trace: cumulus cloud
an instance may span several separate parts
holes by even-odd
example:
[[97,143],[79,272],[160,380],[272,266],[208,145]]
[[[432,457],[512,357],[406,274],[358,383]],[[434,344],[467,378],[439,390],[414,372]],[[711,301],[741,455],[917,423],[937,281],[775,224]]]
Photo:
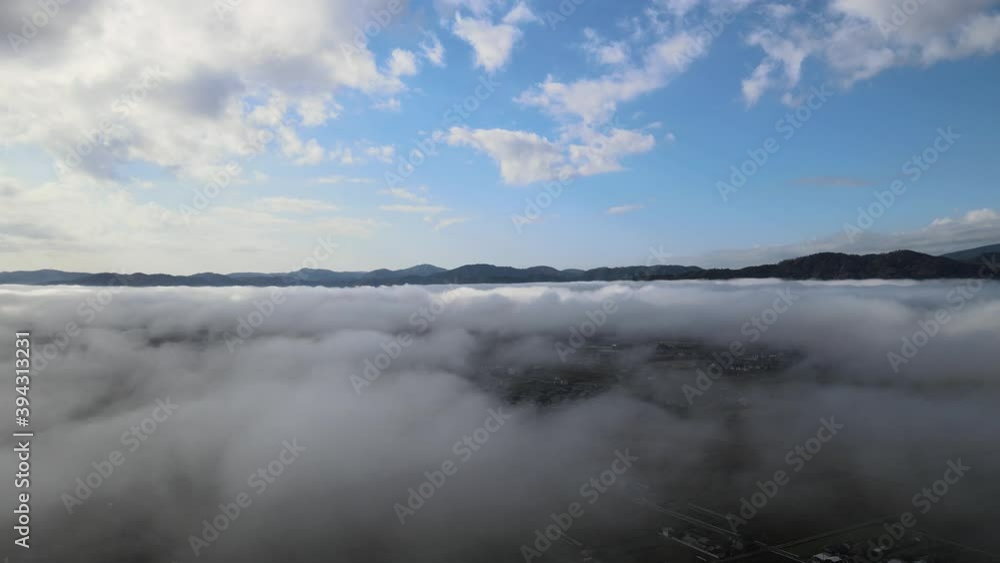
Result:
[[602,38],[596,31],[591,28],[584,28],[584,32],[585,41],[583,45],[584,51],[594,60],[600,64],[607,65],[617,65],[625,63],[628,60],[629,52],[627,44],[623,41],[608,41]]
[[[619,450],[639,459],[573,526],[572,535],[598,548],[647,534],[652,542],[662,517],[631,502],[637,494],[731,513],[778,469],[787,468],[786,453],[815,434],[823,416],[845,427],[765,508],[753,527],[770,535],[802,536],[912,509],[911,496],[941,477],[948,460],[960,459],[973,468],[920,525],[956,541],[988,543],[999,512],[982,498],[996,498],[995,405],[1000,396],[995,366],[1000,290],[989,282],[940,331],[897,375],[886,358],[963,283],[790,283],[760,280],[745,282],[637,283],[455,287],[123,289],[95,310],[98,288],[4,287],[0,292],[3,330],[30,330],[35,352],[32,406],[39,413],[32,460],[33,561],[271,561],[334,556],[391,561],[514,560],[554,513],[581,499],[580,485],[607,468]],[[652,362],[656,341],[684,338],[723,348],[750,337],[741,328],[772,307],[780,290],[797,299],[756,342],[797,357],[779,374],[722,376],[689,406],[682,386],[695,383],[695,368]],[[610,300],[617,307],[585,345],[617,343],[621,350],[604,368],[588,367],[589,351],[582,346],[565,366],[554,347]],[[449,459],[459,470],[401,526],[395,507]],[[189,540],[242,492],[254,500],[195,558]],[[124,462],[69,514],[65,498],[116,449],[124,453]],[[120,437],[153,413],[157,400],[169,400],[177,409],[133,451],[123,446]],[[293,440],[305,450],[258,494],[247,483]],[[510,418],[463,462],[452,446],[484,425],[492,409]],[[356,378],[403,333],[413,339],[360,388]],[[13,387],[0,390],[2,415],[13,417]],[[1,461],[12,467],[16,456],[9,437]],[[3,480],[0,492],[13,499],[13,480]],[[83,326],[79,333],[64,335],[69,320]],[[13,363],[12,349],[0,349],[0,361]]]
[[393,50],[390,57],[388,70],[391,75],[399,77],[404,76],[411,76],[417,73],[418,67],[416,55],[410,51],[398,48]]
[[605,62],[617,61],[617,65],[609,72],[596,77],[564,81],[550,74],[545,80],[519,95],[516,101],[526,106],[535,107],[557,118],[579,120],[586,124],[602,124],[612,117],[620,104],[631,101],[667,86],[671,81],[689,69],[695,61],[708,54],[713,39],[713,35],[681,29],[670,33],[664,33],[642,51],[640,59],[637,63],[624,64],[624,43],[604,43],[591,32],[584,34],[588,37],[587,50]]
[[564,155],[555,143],[535,133],[502,129],[471,129],[467,127],[454,127],[448,131],[447,142],[452,145],[470,146],[490,156],[499,165],[502,178],[509,184],[521,185],[557,177],[564,168]]
[[[191,0],[154,4],[132,0],[99,0],[59,5],[59,12],[32,38],[0,51],[0,73],[20,78],[0,85],[0,95],[26,119],[0,119],[0,135],[15,144],[41,146],[57,161],[71,160],[69,152],[93,136],[96,147],[74,168],[93,175],[111,177],[122,163],[141,160],[199,180],[210,175],[218,164],[239,155],[248,141],[257,137],[264,125],[254,115],[263,106],[274,113],[271,121],[291,128],[314,127],[336,117],[340,109],[330,96],[347,89],[373,96],[389,95],[406,89],[401,79],[417,72],[412,53],[397,50],[384,65],[364,44],[355,45],[355,26],[362,23],[351,2],[335,0],[303,0],[293,8],[274,10],[271,4],[210,2]],[[17,0],[0,5],[0,20],[13,35],[21,36],[22,18],[39,10],[36,2]],[[307,145],[307,153],[286,154],[300,164],[316,163],[319,150]],[[366,4],[368,10],[382,9],[385,2],[378,0]],[[284,101],[277,106],[260,101],[278,98]]]
[[[688,12],[703,7],[699,1],[673,1],[656,2],[645,11],[647,19],[635,22],[635,29],[624,38],[607,39],[591,28],[584,28],[582,48],[588,58],[597,63],[597,75],[566,80],[552,74],[514,98],[517,103],[540,110],[560,123],[560,139],[556,143],[531,132],[500,130],[453,130],[449,142],[473,146],[493,157],[499,163],[503,179],[509,184],[525,184],[562,177],[585,176],[622,170],[621,157],[651,150],[655,143],[654,136],[622,128],[614,117],[620,106],[663,88],[708,54],[716,37],[725,27],[720,17],[728,18],[746,6],[740,2],[713,2],[705,4],[704,16],[721,26],[719,32],[707,32],[705,26],[683,19]],[[661,11],[676,19],[675,24],[666,25],[659,16]],[[673,133],[665,138],[673,142]]]
[[796,14],[794,8],[773,6],[763,12],[768,15],[747,38],[747,43],[762,50],[766,55],[743,82],[743,96],[746,103],[753,106],[767,90],[779,90],[787,102],[794,104],[794,91],[800,85],[802,68],[807,61],[814,60],[823,66],[831,81],[846,87],[898,66],[923,66],[971,56],[992,54],[1000,50],[1000,13],[995,12],[998,4],[995,0],[963,0],[951,2],[923,2],[901,3],[894,0],[831,0],[824,9]]
[[386,163],[390,163],[394,160],[396,153],[396,149],[394,145],[372,145],[365,147],[364,154],[373,159]]
[[471,129],[467,127],[454,127],[450,129],[446,138],[450,145],[468,146],[488,155],[498,164],[503,180],[509,185],[525,185],[542,181],[594,175],[622,170],[621,159],[630,155],[647,152],[655,146],[655,137],[641,132],[614,127],[601,131],[584,126],[564,128],[562,137],[557,140],[551,140],[532,132],[502,129]]
[[345,166],[358,166],[366,164],[371,160],[380,161],[386,163],[391,163],[395,157],[396,149],[395,145],[380,145],[365,141],[358,141],[350,145],[340,143],[329,151],[328,158]]
[[455,14],[452,30],[455,35],[468,43],[473,49],[475,56],[475,64],[488,72],[494,72],[502,68],[510,61],[515,45],[523,35],[521,25],[539,21],[525,3],[519,2],[497,22],[493,20],[488,10],[474,10],[474,15],[463,17],[460,11]]
[[324,125],[328,120],[337,118],[343,107],[332,101],[332,97],[328,94],[309,97],[305,97],[298,101],[297,110],[301,118],[302,125],[309,127]]

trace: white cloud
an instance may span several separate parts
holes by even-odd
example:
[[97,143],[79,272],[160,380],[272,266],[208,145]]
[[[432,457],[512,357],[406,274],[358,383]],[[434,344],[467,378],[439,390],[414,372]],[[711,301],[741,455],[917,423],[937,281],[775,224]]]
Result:
[[[687,70],[692,62],[707,53],[708,47],[705,38],[682,31],[658,41],[646,50],[639,65],[628,65],[597,78],[582,79],[571,82],[561,82],[550,75],[541,83],[515,98],[521,104],[536,107],[558,118],[575,117],[588,124],[599,124],[609,119],[621,103],[630,101],[664,87],[674,78]],[[694,50],[693,45],[704,45]]]
[[979,225],[988,225],[992,223],[1000,223],[1000,214],[991,209],[985,208],[984,209],[974,210],[958,218],[945,217],[936,219],[932,222],[931,227],[938,227],[960,225],[972,226]]
[[501,129],[471,129],[464,127],[453,127],[448,133],[447,142],[451,145],[459,145],[470,146],[490,156],[500,167],[501,176],[507,184],[522,185],[558,177],[561,171],[565,169],[565,158],[559,147],[554,143],[534,133]]
[[342,165],[348,166],[355,165],[360,165],[365,163],[365,159],[356,156],[352,148],[342,146],[338,146],[330,150],[329,155],[330,159],[337,162]]
[[771,74],[775,67],[772,62],[765,60],[756,67],[750,76],[741,82],[741,87],[743,98],[747,105],[755,105],[761,97],[771,86]]
[[385,163],[391,163],[395,157],[395,146],[391,145],[372,145],[374,146],[369,146],[364,149],[364,153],[369,157]]
[[271,197],[256,200],[253,204],[254,208],[273,213],[293,213],[332,212],[340,210],[336,205],[316,200],[282,197]]
[[388,71],[390,75],[398,77],[415,75],[418,70],[417,60],[416,56],[413,52],[403,49],[392,49],[389,64]]
[[292,127],[282,125],[277,127],[278,138],[282,154],[291,160],[295,165],[313,165],[322,162],[326,157],[326,151],[315,139],[311,139],[307,142],[303,143],[296,132]]
[[464,223],[472,220],[468,218],[446,218],[438,221],[434,224],[433,229],[435,231],[440,231],[448,227]]
[[320,163],[324,160],[326,152],[318,143],[315,139],[310,139],[302,149],[301,156],[297,157],[293,162],[298,165],[312,165]]
[[[465,222],[469,220],[465,218],[445,218],[437,219],[436,216],[452,210],[448,207],[436,205],[427,205],[428,199],[412,190],[397,187],[379,191],[379,194],[389,196],[395,199],[410,202],[405,204],[398,204],[382,205],[378,208],[384,211],[424,215],[423,221],[432,226],[432,230],[439,231],[450,226]],[[429,190],[425,186],[419,186],[418,191],[425,193]]]
[[583,44],[584,51],[594,60],[600,64],[613,66],[623,64],[627,62],[629,55],[629,50],[627,44],[623,41],[605,41],[593,28],[584,28],[584,36],[586,40]]
[[[288,271],[289,257],[305,257],[316,244],[317,237],[366,239],[382,227],[374,219],[330,214],[338,211],[329,203],[278,197],[244,201],[240,188],[230,185],[203,207],[196,210],[195,191],[184,191],[181,201],[188,209],[145,201],[136,197],[128,187],[111,181],[79,175],[59,181],[27,186],[17,180],[0,178],[0,225],[29,224],[33,229],[0,230],[0,249],[19,248],[18,254],[0,254],[9,269],[32,269],[52,267],[78,271],[151,271],[182,272],[244,270],[249,262],[265,270]],[[322,211],[321,219],[302,220],[285,214]]]
[[447,142],[451,145],[469,146],[490,156],[499,165],[502,179],[509,185],[525,185],[542,181],[592,175],[621,170],[620,159],[625,156],[652,150],[656,140],[650,135],[634,131],[615,128],[603,134],[587,127],[567,128],[561,140],[553,141],[531,132],[501,129],[471,129],[464,127],[454,127],[448,131]]
[[388,195],[397,199],[422,204],[426,204],[428,200],[424,197],[417,194],[412,191],[405,188],[390,188],[385,190],[381,190],[379,193],[383,195]]
[[655,144],[655,138],[651,135],[637,131],[615,128],[603,133],[586,128],[581,128],[577,133],[578,142],[568,145],[568,152],[574,175],[586,176],[622,170],[621,159],[625,156],[651,151]]
[[794,104],[799,100],[791,92],[800,85],[802,65],[812,58],[823,65],[831,80],[847,87],[894,67],[930,65],[940,61],[1000,52],[1000,15],[990,10],[999,3],[994,0],[959,0],[948,2],[920,2],[915,10],[902,10],[897,0],[831,0],[826,10],[811,11],[796,19],[793,10],[770,5],[764,10],[768,17],[748,37],[748,45],[760,47],[765,56],[742,85],[745,103],[753,106],[767,90],[780,90],[785,103]]
[[383,205],[379,207],[381,210],[385,211],[405,213],[415,213],[429,215],[434,215],[449,211],[449,208],[441,206],[418,205],[400,204],[395,204],[391,205]]
[[772,19],[779,22],[791,16],[796,11],[796,7],[794,5],[784,4],[767,4],[762,7]]
[[356,165],[364,165],[371,159],[387,163],[391,163],[395,157],[395,145],[377,145],[364,141],[358,141],[352,146],[346,146],[339,144],[329,152],[329,158],[345,166]]
[[376,179],[368,178],[349,177],[340,175],[331,175],[333,176],[318,177],[310,180],[311,183],[320,184],[356,184],[354,185],[363,184],[374,184]]
[[426,40],[421,42],[419,46],[425,59],[435,66],[441,67],[445,66],[445,51],[443,46],[437,36],[432,33],[428,33]]
[[699,5],[702,0],[656,0],[655,4],[660,5],[676,17],[682,18],[689,12]]
[[329,119],[333,119],[339,116],[342,106],[332,101],[332,96],[328,95],[307,96],[299,100],[297,106],[297,111],[301,119],[302,126],[310,127],[319,126],[325,124]]
[[[248,139],[257,137],[262,125],[253,115],[260,99],[285,98],[271,123],[284,122],[288,127],[320,125],[340,111],[330,96],[346,88],[381,98],[406,89],[400,77],[412,74],[405,55],[394,56],[387,73],[381,70],[375,55],[364,46],[352,46],[359,14],[347,0],[301,0],[294,8],[276,10],[270,3],[247,2],[218,14],[215,1],[185,0],[152,3],[139,0],[95,0],[60,5],[61,13],[36,37],[0,57],[0,75],[20,77],[0,83],[0,94],[24,119],[0,119],[0,136],[13,143],[41,146],[57,158],[64,158],[67,147],[82,143],[82,131],[100,130],[102,121],[110,120],[115,125],[76,169],[108,178],[122,163],[140,161],[167,168],[181,175],[200,179],[222,162],[239,156]],[[1,21],[21,21],[20,2],[5,2],[0,5]],[[301,162],[316,161],[315,154],[293,156]],[[367,9],[379,9],[384,0],[372,0]]]
[[644,209],[645,206],[641,204],[628,204],[624,205],[615,206],[608,208],[605,212],[605,214],[610,215],[622,215],[630,213],[639,210]]
[[504,24],[517,25],[523,23],[531,23],[540,21],[538,17],[530,10],[524,2],[518,2],[514,7],[502,20]]
[[456,11],[452,28],[454,34],[468,43],[474,49],[476,65],[489,72],[497,71],[509,62],[515,45],[524,34],[518,25],[540,21],[523,2],[518,4],[498,22],[494,23],[488,13],[464,17]]
[[435,7],[446,19],[450,19],[453,14],[460,9],[464,9],[475,15],[486,15],[498,5],[502,4],[506,0],[435,0]]
[[386,111],[397,112],[401,110],[401,101],[397,98],[393,97],[388,99],[375,102],[371,105],[372,108],[381,111]]
[[[777,84],[782,84],[787,88],[794,88],[800,81],[803,62],[819,44],[798,32],[793,33],[794,39],[782,38],[770,30],[758,30],[750,35],[747,40],[748,45],[758,46],[768,55],[755,69],[750,78],[743,81],[742,86],[745,102],[752,106],[766,90]],[[783,82],[778,82],[774,75],[779,68],[783,71]]]

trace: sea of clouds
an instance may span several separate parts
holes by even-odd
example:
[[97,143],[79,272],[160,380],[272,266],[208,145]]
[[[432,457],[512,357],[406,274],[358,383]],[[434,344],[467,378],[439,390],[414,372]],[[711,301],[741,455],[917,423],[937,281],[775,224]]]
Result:
[[[970,280],[931,282],[796,282],[756,281],[323,288],[188,288],[0,287],[0,324],[11,345],[0,347],[0,364],[14,367],[14,332],[32,332],[32,549],[5,548],[12,561],[137,562],[236,561],[524,561],[522,549],[573,501],[585,506],[570,535],[602,542],[659,531],[658,514],[632,503],[638,482],[663,499],[685,499],[727,515],[786,463],[786,454],[815,435],[824,418],[844,426],[745,526],[759,533],[794,537],[915,509],[911,499],[959,458],[972,469],[919,519],[921,525],[954,539],[986,546],[1000,517],[997,492],[1000,382],[1000,285]],[[587,398],[546,405],[507,401],[487,383],[489,369],[559,371],[585,359],[590,344],[619,343],[620,384]],[[646,362],[656,341],[681,337],[732,348],[736,345],[795,351],[797,361],[779,376],[697,379],[693,370],[664,370]],[[625,453],[636,460],[592,505],[580,488]],[[0,390],[0,418],[14,432],[14,383],[9,376]],[[0,468],[16,469],[15,439],[7,438],[0,452]],[[14,505],[14,479],[0,479],[0,497]],[[426,481],[435,487],[430,498],[410,499]],[[6,546],[17,536],[12,524],[3,528]]]

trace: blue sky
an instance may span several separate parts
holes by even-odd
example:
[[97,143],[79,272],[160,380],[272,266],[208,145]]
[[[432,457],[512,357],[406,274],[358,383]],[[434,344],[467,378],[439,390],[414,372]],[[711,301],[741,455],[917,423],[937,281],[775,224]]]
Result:
[[[654,248],[674,262],[734,267],[820,251],[869,252],[902,248],[938,252],[1000,241],[997,195],[1000,80],[1000,15],[993,1],[841,0],[781,3],[746,0],[661,0],[618,2],[583,0],[567,15],[557,17],[559,2],[480,0],[397,3],[303,0],[299,6],[247,0],[230,9],[220,1],[131,9],[132,1],[107,0],[53,14],[32,38],[24,22],[39,9],[31,2],[13,2],[0,17],[9,39],[0,59],[5,76],[21,77],[6,88],[0,126],[8,140],[0,157],[2,269],[138,270],[175,272],[297,269],[322,239],[336,241],[339,250],[319,267],[340,270],[406,267],[424,261],[447,267],[483,262],[519,266],[593,267],[644,263]],[[778,146],[737,191],[722,198],[719,186],[771,137]],[[848,236],[848,229],[896,179],[907,187],[858,236]],[[905,173],[904,162],[929,150],[936,159],[916,182]],[[807,117],[789,138],[781,128],[795,112]],[[113,125],[89,144],[84,132],[100,128],[104,118]],[[66,147],[92,148],[75,164]],[[820,87],[830,95],[824,102],[808,96]],[[251,154],[247,139],[269,139]],[[462,114],[451,109],[465,100],[473,110]],[[357,29],[377,30],[360,44]],[[227,163],[241,167],[223,183]],[[410,174],[399,174],[406,161],[417,163]],[[420,142],[434,154],[415,155]]]

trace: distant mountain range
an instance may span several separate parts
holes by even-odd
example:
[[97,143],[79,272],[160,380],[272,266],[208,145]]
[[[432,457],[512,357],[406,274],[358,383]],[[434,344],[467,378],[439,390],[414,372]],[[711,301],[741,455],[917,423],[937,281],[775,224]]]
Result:
[[981,264],[976,261],[959,261],[944,257],[937,257],[906,250],[883,254],[857,255],[834,253],[822,253],[783,261],[776,264],[757,266],[734,270],[724,269],[703,270],[691,279],[776,278],[802,280],[917,279],[917,280],[951,278],[973,278],[978,276]]
[[955,252],[943,255],[943,257],[962,262],[971,263],[982,263],[983,259],[994,260],[1000,258],[1000,243],[994,245],[984,246],[967,250]]
[[778,263],[737,269],[705,269],[694,266],[667,265],[561,270],[545,266],[518,268],[482,264],[466,265],[450,270],[426,264],[400,270],[381,269],[368,272],[340,272],[309,268],[287,273],[262,273],[246,272],[226,274],[202,273],[185,276],[137,273],[129,274],[68,272],[55,270],[0,272],[0,284],[105,286],[109,285],[148,286],[306,286],[344,287],[372,285],[429,284],[496,284],[542,282],[672,280],[719,280],[743,278],[777,278],[794,280],[933,279],[978,277],[984,260],[996,263],[1000,258],[1000,244],[936,256],[905,250],[882,254],[856,255],[837,253],[822,253],[783,261]]

